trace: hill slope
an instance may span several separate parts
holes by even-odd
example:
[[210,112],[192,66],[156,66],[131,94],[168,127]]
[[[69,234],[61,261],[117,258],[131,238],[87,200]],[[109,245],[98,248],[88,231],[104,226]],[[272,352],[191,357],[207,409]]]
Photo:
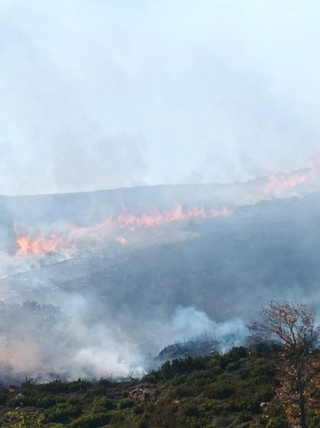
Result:
[[[320,270],[318,259],[320,236],[320,194],[313,194],[304,197],[262,202],[256,205],[235,208],[231,217],[184,221],[152,229],[128,232],[127,244],[89,249],[71,258],[60,261],[54,254],[38,259],[26,259],[25,271],[9,275],[1,280],[3,306],[0,314],[2,335],[8,345],[4,351],[3,362],[8,359],[21,376],[39,374],[46,377],[51,371],[67,377],[112,375],[125,376],[132,372],[142,374],[154,363],[152,358],[166,345],[207,334],[219,342],[222,350],[241,343],[246,339],[246,323],[256,315],[262,305],[271,299],[292,299],[307,303],[318,303],[320,297],[318,289]],[[33,349],[24,365],[16,356],[23,343]],[[38,333],[39,324],[47,340],[40,339]]]
[[273,352],[263,353],[250,353],[244,348],[235,348],[223,356],[216,354],[208,357],[188,358],[184,360],[177,360],[164,364],[160,370],[149,374],[140,381],[132,381],[118,384],[107,380],[100,380],[97,384],[82,380],[70,383],[54,382],[37,386],[29,382],[14,391],[1,393],[0,419],[3,426],[22,419],[27,427],[53,427],[64,426],[81,428],[96,427],[138,427],[142,428],[155,427],[173,428],[184,427],[196,428],[205,427],[215,428],[226,427],[249,428],[266,426],[272,428],[287,426],[282,409],[274,400],[275,364],[276,357]]

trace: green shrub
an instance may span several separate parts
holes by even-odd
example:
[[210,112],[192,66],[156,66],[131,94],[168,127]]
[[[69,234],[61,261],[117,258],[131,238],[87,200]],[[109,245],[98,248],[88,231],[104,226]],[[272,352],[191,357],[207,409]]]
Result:
[[54,396],[51,394],[45,394],[47,395],[42,395],[37,399],[36,403],[36,407],[42,408],[46,409],[55,405],[56,404],[56,400]]
[[69,391],[69,387],[68,383],[63,382],[59,380],[57,380],[43,385],[41,385],[41,389],[44,391],[46,391],[50,392],[54,394],[64,393],[68,393]]
[[235,393],[235,387],[229,384],[219,384],[215,386],[214,386],[212,390],[211,391],[211,396],[212,398],[221,399],[225,399],[229,397]]
[[37,398],[34,396],[28,396],[24,394],[20,393],[11,399],[10,399],[7,404],[9,408],[21,407],[32,406],[36,406]]
[[72,382],[68,384],[68,391],[71,392],[86,391],[92,387],[92,383],[88,382],[89,381],[79,379],[78,381]]
[[46,412],[46,416],[48,421],[52,422],[63,423],[69,422],[71,418],[78,417],[81,413],[82,411],[80,406],[63,404],[57,404],[56,406]]
[[288,427],[288,424],[286,420],[286,416],[283,408],[280,403],[274,403],[268,407],[266,416],[267,418],[266,428],[284,428]]
[[134,401],[128,398],[125,398],[120,401],[118,407],[119,405],[119,409],[132,408],[134,405]]
[[98,413],[94,414],[90,414],[82,416],[81,417],[76,419],[68,425],[68,427],[73,428],[98,428],[104,425],[109,423],[110,419],[109,415],[105,413]]
[[104,396],[100,397],[95,397],[91,407],[91,412],[93,413],[97,412],[97,413],[102,411],[102,412],[106,410],[111,410],[115,408],[116,407],[115,405],[111,400]]
[[238,421],[242,423],[243,422],[247,422],[251,420],[252,418],[252,417],[251,413],[246,411],[243,411],[239,414]]

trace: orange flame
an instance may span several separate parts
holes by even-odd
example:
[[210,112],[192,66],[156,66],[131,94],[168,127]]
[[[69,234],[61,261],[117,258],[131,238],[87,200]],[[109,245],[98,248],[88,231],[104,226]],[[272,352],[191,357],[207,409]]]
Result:
[[[51,234],[49,238],[47,238],[40,236],[36,237],[22,236],[17,235],[16,239],[17,249],[16,254],[18,255],[25,256],[29,254],[38,255],[55,252],[63,252],[65,248],[65,244],[63,238],[55,234]],[[67,251],[71,253],[71,250]]]
[[184,213],[180,204],[176,204],[171,210],[166,210],[162,212],[155,210],[153,214],[149,214],[145,213],[140,216],[136,216],[132,214],[124,214],[120,215],[114,220],[110,218],[106,220],[106,224],[117,227],[118,229],[129,228],[132,230],[136,228],[151,228],[161,226],[173,222],[199,218],[203,219],[206,218],[205,212],[203,207],[194,207],[189,209]]
[[308,169],[303,172],[299,172],[287,174],[272,175],[268,177],[268,183],[264,186],[263,191],[264,195],[276,194],[280,194],[290,189],[294,188],[303,184],[309,183],[319,178],[320,168],[320,158],[314,158],[309,161],[309,165]]
[[[20,256],[34,255],[38,255],[55,252],[65,253],[71,255],[77,252],[78,244],[86,242],[105,243],[108,239],[108,233],[114,229],[127,229],[131,231],[141,228],[152,228],[166,225],[173,222],[184,221],[192,219],[202,219],[218,217],[226,217],[231,215],[231,211],[224,207],[220,210],[212,210],[207,214],[203,207],[193,207],[188,209],[184,212],[181,205],[177,204],[171,209],[162,211],[156,210],[151,214],[145,213],[139,216],[132,214],[122,214],[115,218],[110,216],[103,222],[90,227],[82,227],[74,225],[66,236],[56,234],[52,234],[48,237],[38,236],[33,237],[26,235],[20,235],[15,225],[17,250],[16,254]],[[122,244],[126,242],[125,238],[121,236],[113,239]]]
[[265,185],[263,190],[265,194],[278,193],[282,193],[287,190],[307,182],[308,178],[307,174],[294,174],[286,176],[281,175],[281,176],[272,175],[268,177],[269,182]]

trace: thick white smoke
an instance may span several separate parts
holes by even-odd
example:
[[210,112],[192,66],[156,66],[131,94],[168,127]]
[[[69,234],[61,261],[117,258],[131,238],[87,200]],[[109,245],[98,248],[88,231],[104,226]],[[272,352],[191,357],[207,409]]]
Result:
[[[38,284],[34,283],[31,294],[44,301],[50,300],[51,304],[21,301],[31,292],[27,289],[19,295],[21,302],[13,303],[17,296],[5,295],[5,290],[2,291],[2,300],[0,304],[0,365],[2,376],[10,374],[19,381],[25,377],[32,377],[41,381],[58,377],[67,379],[108,377],[121,378],[131,376],[140,376],[156,365],[154,358],[168,343],[182,342],[192,339],[206,337],[217,342],[217,351],[224,351],[245,342],[247,335],[246,325],[238,319],[218,323],[211,320],[205,312],[191,307],[178,306],[168,320],[155,318],[147,320],[137,328],[131,328],[128,319],[121,324],[121,319],[127,318],[125,313],[117,320],[108,314],[108,307],[104,316],[96,317],[95,312],[98,302],[93,299],[89,299],[75,292],[61,292],[51,289],[48,296],[48,286],[39,280]],[[148,343],[144,343],[147,337]]]

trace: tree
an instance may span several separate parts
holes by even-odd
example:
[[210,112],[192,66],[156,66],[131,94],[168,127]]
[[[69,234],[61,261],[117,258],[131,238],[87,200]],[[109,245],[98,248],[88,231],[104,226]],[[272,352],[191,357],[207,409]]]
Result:
[[313,353],[319,338],[319,327],[315,326],[315,314],[305,305],[296,303],[292,304],[287,303],[270,302],[269,305],[262,310],[262,321],[253,323],[252,327],[257,332],[265,339],[274,341],[282,345],[280,353],[281,360],[280,381],[280,385],[277,389],[276,394],[280,402],[284,405],[289,422],[297,422],[299,421],[301,428],[307,428],[306,412],[311,407],[314,398],[316,377],[315,374],[319,369],[317,361],[314,357]]

